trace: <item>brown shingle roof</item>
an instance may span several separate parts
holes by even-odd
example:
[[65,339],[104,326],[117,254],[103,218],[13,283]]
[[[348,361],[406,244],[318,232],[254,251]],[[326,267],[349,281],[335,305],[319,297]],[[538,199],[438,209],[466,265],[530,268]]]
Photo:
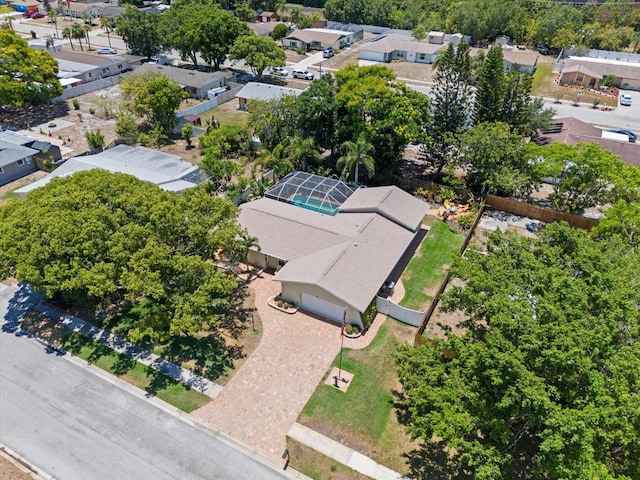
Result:
[[572,57],[566,61],[562,71],[564,73],[566,69],[577,65],[581,65],[585,68],[597,73],[602,76],[609,75],[614,75],[619,78],[636,79],[640,79],[640,64],[634,63],[608,62],[585,60]]

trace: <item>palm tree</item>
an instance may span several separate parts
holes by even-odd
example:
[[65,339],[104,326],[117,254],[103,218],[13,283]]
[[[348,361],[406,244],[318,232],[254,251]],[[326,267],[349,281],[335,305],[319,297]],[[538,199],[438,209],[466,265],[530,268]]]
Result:
[[361,163],[364,166],[367,174],[367,178],[371,178],[375,173],[375,161],[369,154],[375,149],[361,134],[355,142],[351,141],[346,141],[341,146],[346,153],[337,160],[336,167],[341,171],[345,166],[350,173],[354,171],[354,183],[358,184],[358,168]]
[[302,11],[302,7],[298,6],[296,6],[290,11],[289,15],[289,19],[291,23],[293,23],[298,24],[303,16]]
[[112,20],[104,16],[103,15],[100,19],[100,26],[105,32],[108,38],[108,42],[110,49],[112,46],[110,42],[110,35],[112,23]]
[[270,151],[267,149],[262,150],[256,159],[256,164],[264,169],[273,169],[277,178],[281,178],[293,170],[294,166],[290,159],[285,156],[285,148],[283,144],[278,144]]
[[69,40],[72,50],[76,50],[75,49],[73,45],[72,40],[74,37],[73,32],[70,26],[66,26],[62,31],[62,38],[67,39]]
[[69,13],[68,2],[67,0],[59,0],[58,3],[58,7],[63,16],[64,20],[66,17]]
[[286,0],[276,0],[274,8],[275,13],[279,15],[281,21],[284,19],[284,14],[286,10]]
[[85,33],[85,37],[88,45],[88,50],[90,51],[91,49],[89,33],[91,32],[91,26],[86,24],[85,23],[82,27]]
[[58,19],[60,15],[56,12],[54,10],[50,10],[48,13],[50,20],[54,25],[55,30],[56,34],[56,38],[61,38],[59,37],[58,26]]
[[76,22],[74,22],[71,27],[71,31],[72,37],[78,41],[80,45],[81,49],[82,52],[83,50],[82,43],[82,39],[87,35],[83,26]]
[[14,22],[14,18],[10,16],[6,16],[4,20],[2,25],[0,29],[14,31],[13,22]]
[[284,151],[285,154],[297,169],[304,171],[307,171],[310,163],[321,163],[322,157],[317,149],[313,138],[311,137],[306,138],[298,137],[294,137]]

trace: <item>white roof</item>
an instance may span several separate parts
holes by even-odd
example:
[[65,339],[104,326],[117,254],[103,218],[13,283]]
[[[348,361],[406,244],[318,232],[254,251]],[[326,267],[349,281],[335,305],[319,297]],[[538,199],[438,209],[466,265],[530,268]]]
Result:
[[17,194],[25,194],[30,191],[45,185],[53,178],[70,176],[79,171],[88,170],[96,168],[113,172],[129,174],[141,180],[148,181],[157,185],[166,190],[179,191],[196,186],[197,184],[186,179],[198,173],[199,168],[184,160],[180,157],[144,147],[132,147],[125,145],[120,145],[97,154],[73,158],[64,163],[46,177],[38,181],[16,190]]
[[300,95],[304,90],[297,89],[255,82],[249,82],[234,96],[237,98],[241,98],[251,100],[268,101],[281,98],[287,95]]
[[443,44],[434,44],[416,40],[406,35],[390,34],[382,37],[378,40],[372,41],[365,44],[360,47],[360,51],[370,51],[388,53],[396,51],[401,51],[421,53],[433,55],[447,46]]

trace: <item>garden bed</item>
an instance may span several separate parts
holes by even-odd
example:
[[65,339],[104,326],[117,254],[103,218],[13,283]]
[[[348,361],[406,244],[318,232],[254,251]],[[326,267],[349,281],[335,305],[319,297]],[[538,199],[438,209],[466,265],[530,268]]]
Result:
[[269,306],[285,313],[292,314],[297,313],[299,306],[290,302],[285,301],[278,296],[271,296],[267,301]]

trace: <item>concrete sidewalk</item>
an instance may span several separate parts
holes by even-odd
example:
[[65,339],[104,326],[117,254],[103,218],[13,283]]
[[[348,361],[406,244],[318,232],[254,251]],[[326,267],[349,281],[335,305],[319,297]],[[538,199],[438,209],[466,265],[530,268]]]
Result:
[[296,422],[292,426],[288,432],[288,436],[301,443],[347,466],[352,469],[377,480],[400,480],[403,478],[400,474],[381,465],[356,451],[309,428]]
[[65,327],[111,348],[117,352],[127,356],[186,385],[199,391],[210,398],[216,398],[222,390],[221,386],[178,365],[118,337],[106,331],[93,326],[79,318],[61,313],[40,303],[36,303],[31,307],[35,310],[58,322]]

